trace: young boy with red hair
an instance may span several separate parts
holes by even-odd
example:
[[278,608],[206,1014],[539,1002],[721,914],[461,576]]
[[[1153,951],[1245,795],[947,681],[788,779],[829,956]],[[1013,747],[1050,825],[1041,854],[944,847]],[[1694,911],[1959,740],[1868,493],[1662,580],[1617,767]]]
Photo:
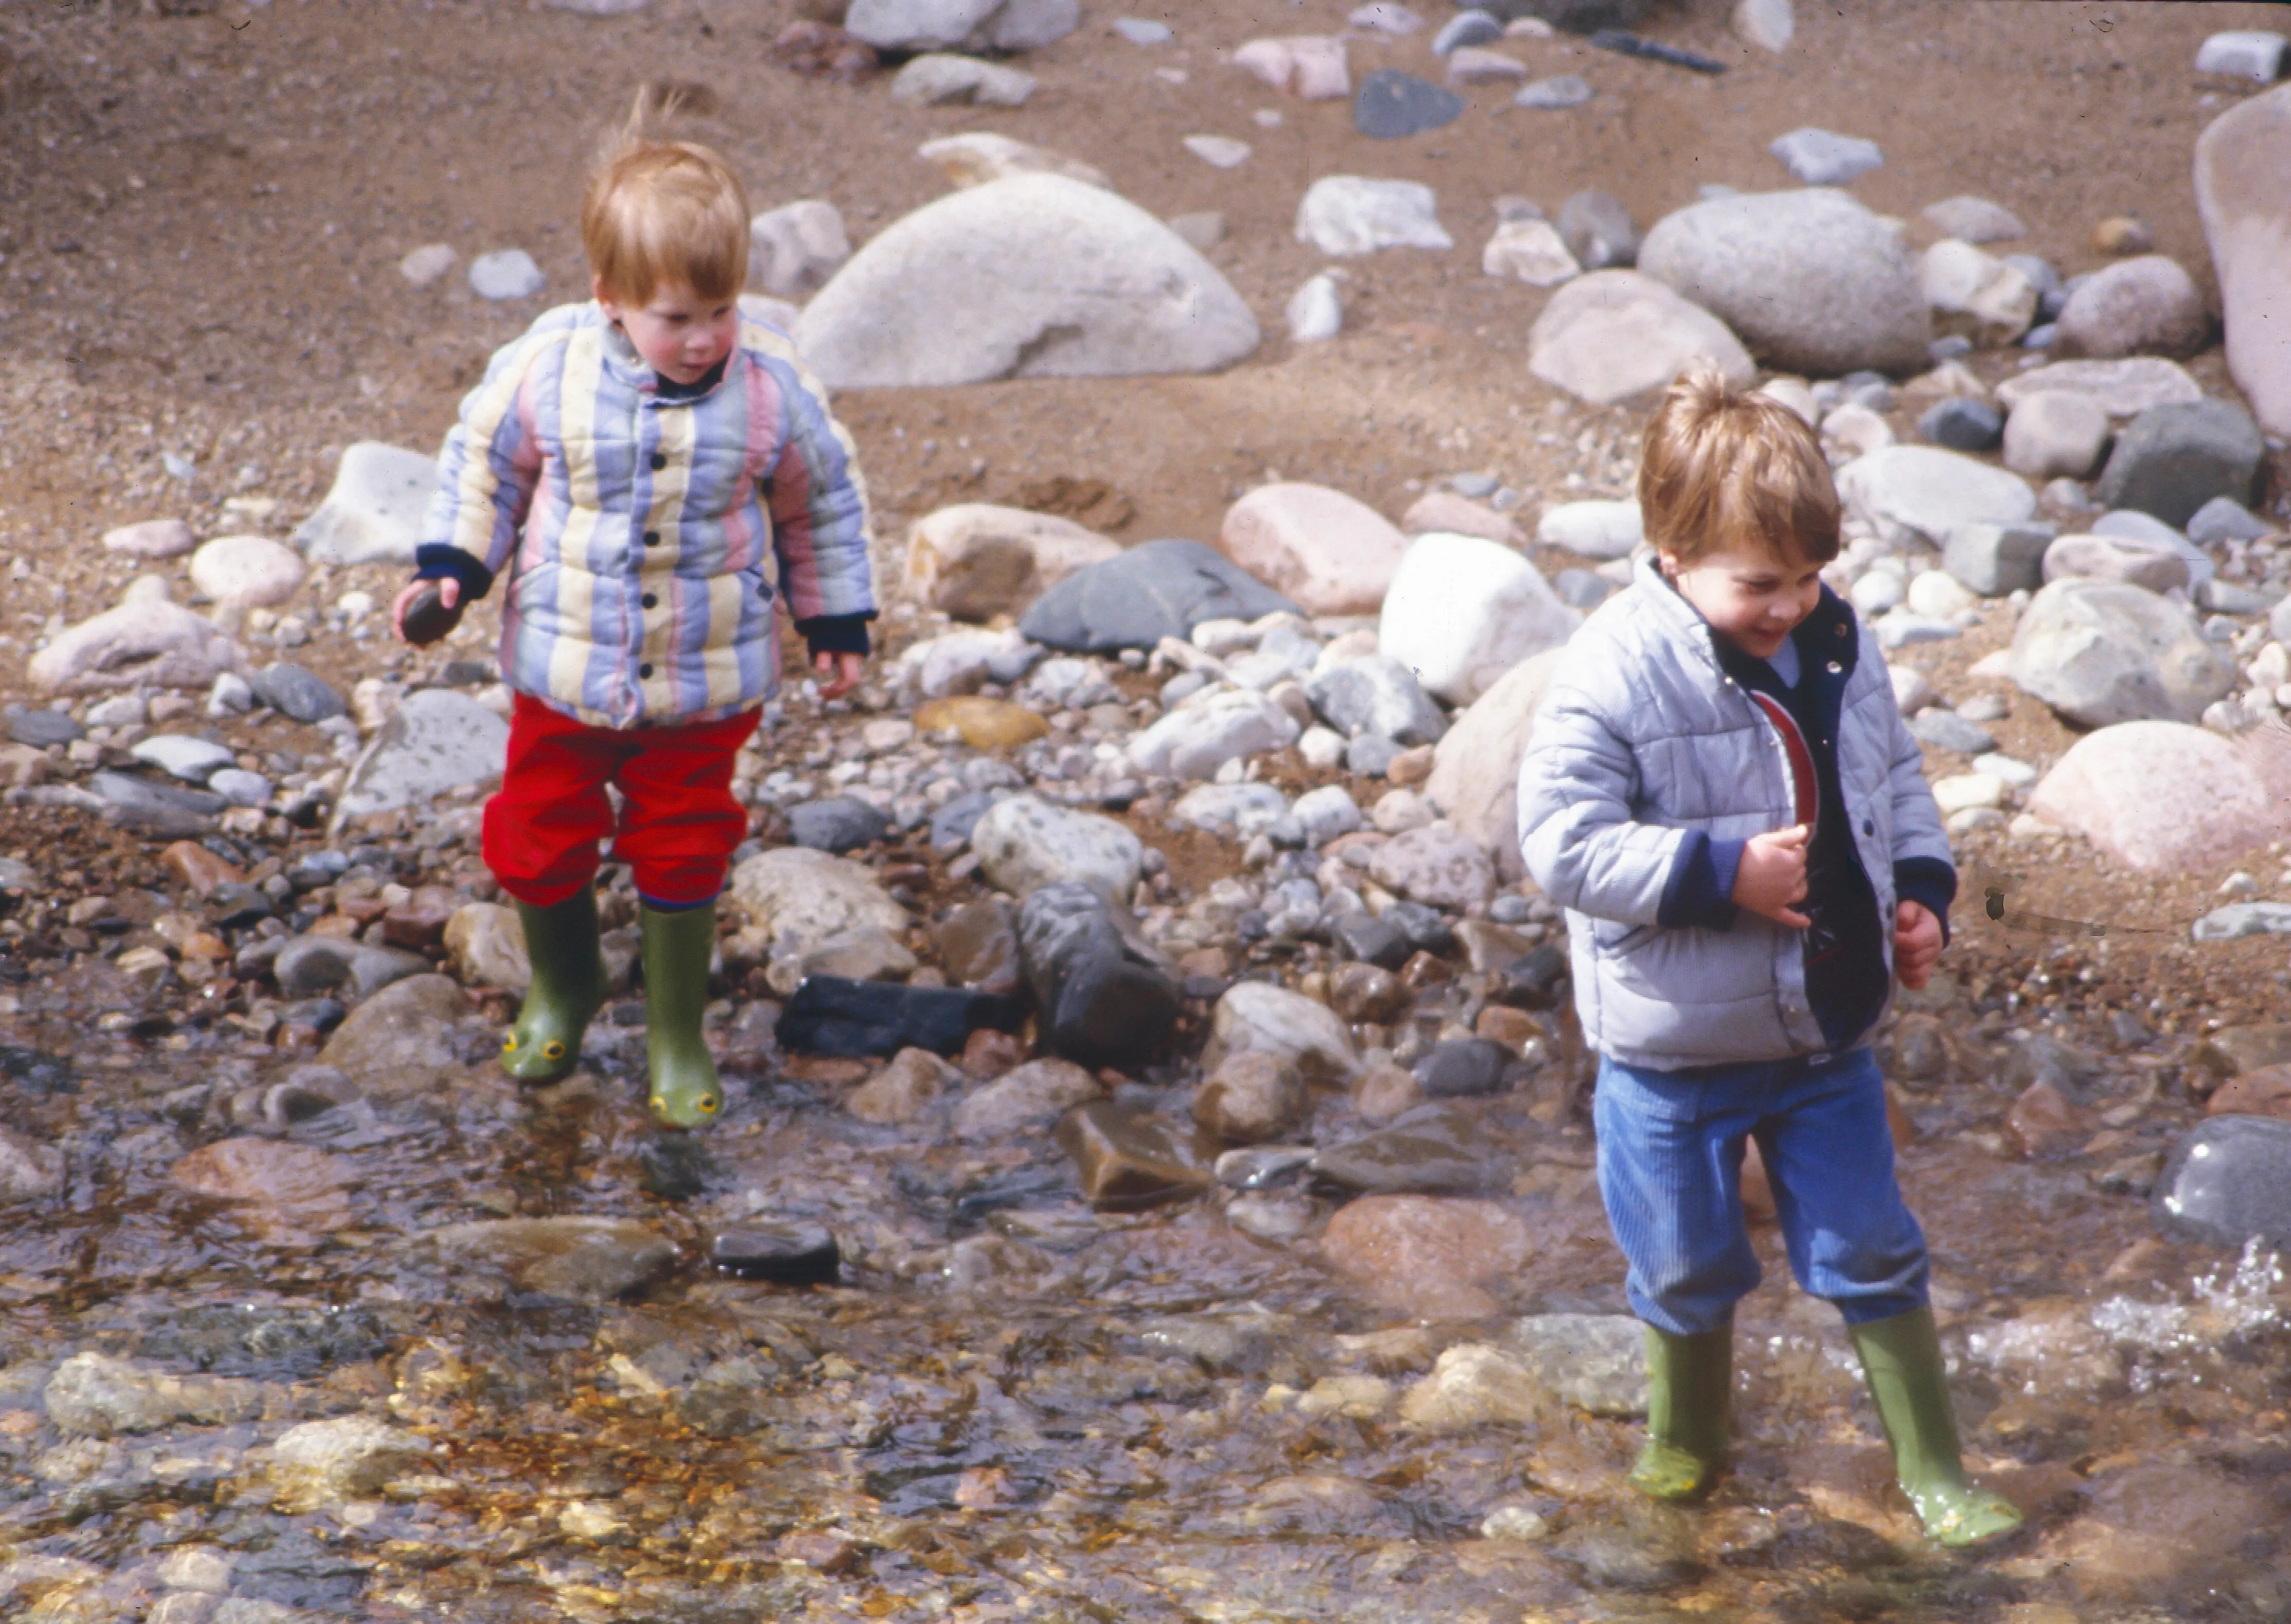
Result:
[[[785,335],[738,314],[747,269],[750,209],[737,178],[708,148],[646,138],[634,120],[589,181],[581,217],[594,299],[549,311],[494,358],[446,439],[414,581],[397,601],[397,623],[431,582],[452,615],[506,577],[500,665],[515,698],[504,781],[484,812],[483,856],[523,920],[534,977],[502,1058],[518,1078],[545,1081],[569,1072],[605,990],[594,885],[602,836],[631,868],[640,903],[651,1111],[664,1123],[699,1127],[721,1111],[722,1089],[702,1033],[718,896],[747,817],[728,791],[735,759],[779,678],[776,602],[784,596],[832,698],[856,685],[874,612],[868,509],[853,444]],[[623,796],[615,823],[606,786]]]

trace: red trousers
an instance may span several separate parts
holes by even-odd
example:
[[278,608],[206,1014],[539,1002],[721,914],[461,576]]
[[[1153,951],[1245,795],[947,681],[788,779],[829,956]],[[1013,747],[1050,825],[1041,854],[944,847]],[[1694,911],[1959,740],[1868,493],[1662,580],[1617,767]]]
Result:
[[[521,693],[516,695],[502,789],[486,803],[482,856],[505,892],[526,904],[544,908],[565,900],[596,876],[600,838],[611,832],[615,858],[629,864],[641,900],[673,910],[711,901],[722,888],[728,858],[748,832],[747,815],[728,792],[737,751],[760,724],[757,710],[711,723],[620,729],[591,728]],[[617,784],[623,800],[615,828],[606,784]]]

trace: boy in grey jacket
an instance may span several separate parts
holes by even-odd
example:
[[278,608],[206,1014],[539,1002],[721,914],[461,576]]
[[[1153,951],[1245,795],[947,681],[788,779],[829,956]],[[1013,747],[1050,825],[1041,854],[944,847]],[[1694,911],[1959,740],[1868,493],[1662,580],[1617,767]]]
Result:
[[1797,1280],[1842,1310],[1893,1448],[1901,1481],[1929,1535],[1944,1544],[1969,1544],[2019,1525],[2016,1508],[1965,1480],[1928,1291],[1925,1241],[1896,1185],[1883,1085],[1867,1042],[1898,976],[1910,988],[1924,986],[1944,944],[1956,872],[1915,742],[1901,720],[1884,663],[1819,572],[1838,552],[1839,501],[1815,434],[1786,406],[1699,372],[1671,386],[1645,430],[1638,492],[1653,558],[1576,633],[1553,674],[1522,767],[1518,824],[1526,867],[1568,914],[1575,994],[1586,1041],[1601,1054],[1595,1105],[1600,1182],[1636,1312],[1649,1324],[1650,1437],[1631,1480],[1660,1499],[1692,1499],[1710,1487],[1726,1455],[1733,1305],[1760,1280],[1739,1195],[1745,1139],[1757,1139]]

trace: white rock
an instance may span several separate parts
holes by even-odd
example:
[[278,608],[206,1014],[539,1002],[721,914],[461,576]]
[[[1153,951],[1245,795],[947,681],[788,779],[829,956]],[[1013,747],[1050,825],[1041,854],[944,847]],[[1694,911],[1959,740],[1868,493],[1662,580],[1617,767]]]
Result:
[[206,781],[206,787],[236,807],[258,808],[268,806],[273,798],[274,788],[269,780],[261,775],[233,767],[226,767],[215,771]]
[[1251,40],[1234,51],[1232,64],[1248,72],[1270,88],[1293,94],[1303,100],[1331,100],[1349,97],[1352,92],[1346,51],[1343,40],[1324,36],[1294,36]]
[[1111,181],[1097,167],[1052,150],[993,132],[969,132],[927,141],[917,150],[917,157],[938,168],[956,188],[969,188],[1021,174],[1049,173],[1111,189]]
[[344,1416],[301,1423],[283,1432],[271,1450],[271,1478],[286,1506],[307,1508],[345,1499],[373,1498],[390,1479],[403,1475],[431,1455],[436,1446],[423,1437],[364,1416]]
[[378,442],[363,441],[351,444],[342,454],[333,486],[322,504],[299,527],[291,540],[310,562],[350,565],[373,562],[413,564],[428,505],[438,485],[438,464],[427,455]]
[[751,223],[751,272],[768,293],[784,298],[808,294],[823,285],[850,256],[851,250],[842,218],[832,202],[806,198],[754,216]]
[[1299,796],[1290,811],[1306,831],[1307,844],[1314,848],[1363,827],[1363,818],[1358,805],[1341,784],[1327,784]]
[[1446,250],[1455,244],[1438,221],[1433,189],[1417,182],[1337,175],[1315,181],[1300,201],[1296,223],[1296,238],[1331,255],[1360,255],[1385,248],[1406,246]]
[[1940,569],[1929,569],[1919,572],[1909,583],[1906,598],[1907,606],[1916,614],[1936,618],[1948,619],[1976,607],[1978,599],[1951,575]]
[[726,894],[725,910],[741,927],[741,940],[752,956],[761,956],[775,949],[800,950],[840,935],[869,929],[903,937],[912,919],[880,888],[864,864],[810,848],[790,847],[769,850],[744,861],[734,868]]
[[66,630],[30,657],[26,672],[33,686],[44,692],[91,692],[120,687],[204,688],[225,672],[245,675],[248,664],[243,649],[210,621],[169,602],[147,599],[125,604]]
[[1600,406],[1641,401],[1663,389],[1693,361],[1708,359],[1737,387],[1747,386],[1756,374],[1751,358],[1723,322],[1653,278],[1631,270],[1608,269],[1573,277],[1548,300],[1531,330],[1531,372],[1544,382]]
[[895,76],[889,91],[895,100],[919,106],[933,106],[959,101],[981,106],[1017,107],[1029,100],[1037,83],[1031,74],[965,55],[928,53],[913,57]]
[[1784,375],[1773,378],[1760,385],[1756,392],[1781,401],[1811,427],[1819,425],[1821,413],[1811,389],[1803,380]]
[[2125,583],[2158,593],[2188,590],[2192,583],[2187,561],[2173,546],[2143,537],[2074,534],[2059,536],[2047,547],[2043,559],[2044,580],[2078,579]]
[[2019,619],[2010,652],[2011,679],[2077,726],[2103,728],[2130,720],[2168,720],[2190,722],[2233,687],[2235,671],[2215,645],[2205,638],[2189,610],[2134,585],[2070,579],[2052,582],[2037,593]]
[[1242,783],[1231,784],[1204,784],[1187,792],[1170,808],[1171,820],[1184,825],[1226,834],[1243,841],[1271,827],[1291,811],[1286,798],[1278,789],[1265,784]]
[[1427,827],[1437,820],[1435,812],[1425,799],[1411,790],[1403,788],[1389,791],[1379,799],[1370,816],[1373,826],[1383,833],[1395,835]]
[[913,523],[908,531],[905,571],[906,587],[918,602],[962,621],[986,621],[1000,614],[1019,615],[1044,591],[1080,568],[1117,556],[1119,543],[1061,517],[985,503],[962,503],[937,510]]
[[1130,740],[1126,754],[1132,767],[1140,772],[1195,781],[1210,778],[1224,764],[1294,744],[1303,728],[1287,709],[1265,695],[1246,689],[1210,692],[1172,711]]
[[1053,806],[1030,795],[1015,795],[993,804],[974,827],[970,845],[986,875],[998,887],[1021,897],[1046,884],[1073,880],[1089,885],[1119,906],[1126,908],[1142,872],[1143,848],[1135,833],[1108,817]]
[[1338,336],[1342,327],[1343,310],[1337,279],[1328,273],[1319,273],[1307,279],[1290,298],[1283,316],[1294,342],[1322,342]]
[[794,335],[807,358],[831,387],[944,385],[1017,376],[1103,376],[1216,370],[1252,352],[1260,337],[1255,318],[1225,278],[1162,221],[1110,192],[1057,174],[1021,175],[956,192],[901,219],[864,245],[806,309]]
[[540,292],[545,282],[544,275],[531,256],[522,249],[505,249],[481,254],[472,261],[468,274],[470,286],[478,295],[490,301],[503,301],[528,298]]
[[308,567],[301,556],[287,546],[257,535],[220,536],[203,544],[193,555],[189,567],[193,585],[212,600],[254,606],[276,606],[292,598],[307,575]]
[[1447,55],[1446,77],[1451,85],[1467,85],[1522,81],[1527,75],[1525,64],[1500,52],[1475,46],[1461,46],[1453,50]]
[[190,551],[197,543],[189,525],[178,518],[143,521],[107,531],[101,539],[106,550],[147,559],[169,559]]
[[1738,0],[1732,15],[1732,24],[1738,37],[1771,52],[1780,52],[1786,49],[1794,36],[1794,19],[1791,0]]
[[1922,212],[1923,217],[1947,237],[1976,245],[2017,238],[2025,235],[2025,229],[2019,219],[2001,205],[1976,196],[1958,195],[1927,206]]
[[2030,795],[2030,812],[2053,824],[2081,833],[2109,858],[2146,872],[2196,873],[2232,861],[2280,835],[2285,784],[2281,760],[2247,740],[2231,740],[2197,727],[2170,721],[2143,720],[2102,728],[2075,743]]
[[1401,832],[1374,849],[1369,871],[1379,885],[1405,898],[1435,906],[1456,910],[1489,900],[1496,882],[1493,864],[1479,844],[1449,824],[1437,823]]
[[1894,570],[1872,568],[1853,582],[1847,596],[1854,608],[1865,616],[1872,617],[1883,615],[1900,606],[1906,597],[1906,588],[1901,574]]
[[2220,290],[2228,369],[2262,429],[2277,437],[2291,436],[2291,203],[2282,179],[2291,169],[2291,86],[2248,98],[2215,120],[2197,142],[2194,177],[2198,204]]
[[1538,543],[1562,548],[1577,555],[1607,560],[1628,558],[1644,540],[1643,515],[1636,499],[1612,501],[1587,501],[1561,503],[1545,509],[1538,523]]
[[1658,221],[1639,247],[1638,268],[1723,320],[1749,350],[1771,366],[1807,375],[1833,376],[1861,368],[1906,373],[1926,366],[1932,329],[1917,264],[1891,228],[1853,197],[1836,189],[1811,188],[1805,190],[1732,196],[1692,204]]
[[1344,760],[1346,750],[1346,741],[1344,736],[1328,728],[1315,725],[1305,730],[1298,739],[1297,748],[1308,764],[1321,770],[1332,770]]
[[2096,470],[2110,433],[2108,414],[2089,395],[2055,389],[2022,396],[2006,422],[2002,455],[2008,470],[2040,481],[2062,477],[2083,479]]
[[2006,795],[2006,785],[2000,777],[1984,772],[1947,776],[1933,782],[1931,787],[1938,808],[1946,817],[1972,808],[1996,808],[2003,804]]
[[1881,414],[1858,403],[1849,402],[1832,408],[1821,420],[1821,433],[1826,445],[1852,458],[1864,457],[1897,443],[1890,424]]
[[1803,127],[1779,138],[1768,149],[1802,184],[1813,188],[1837,187],[1884,165],[1883,153],[1875,142],[1813,127]]
[[2178,364],[2162,357],[2134,357],[2119,358],[2069,360],[2038,367],[2004,380],[1997,388],[1997,404],[2008,412],[2017,411],[2023,401],[2040,392],[2062,391],[2085,396],[2113,420],[2131,417],[2152,406],[2191,402],[2205,398],[2201,386]]
[[499,777],[504,766],[509,729],[502,719],[481,703],[454,689],[430,688],[410,693],[379,730],[354,764],[336,804],[335,826],[350,817],[422,803],[454,789],[487,783]]
[[1937,702],[1937,695],[1931,682],[1923,672],[1911,666],[1894,665],[1889,667],[1888,673],[1895,696],[1897,706],[1904,717],[1910,716]]
[[1174,32],[1168,24],[1160,20],[1123,17],[1113,20],[1111,25],[1114,32],[1133,44],[1150,45],[1169,43],[1174,36]]
[[912,684],[924,699],[972,693],[1003,672],[1013,682],[1022,675],[1032,654],[1026,639],[1013,629],[1001,631],[959,631],[911,645],[902,655],[895,669],[901,684]]
[[1216,169],[1235,169],[1249,158],[1252,149],[1249,142],[1210,134],[1196,134],[1184,138],[1183,143],[1193,155]]
[[1483,270],[1485,275],[1520,281],[1537,287],[1555,286],[1580,274],[1580,269],[1555,226],[1546,220],[1527,219],[1500,221],[1483,253]]
[[904,52],[959,50],[1017,52],[1041,48],[1072,32],[1081,20],[1077,0],[852,0],[842,24],[854,36],[880,51]]
[[1360,1061],[1344,1022],[1330,1008],[1302,994],[1259,981],[1238,981],[1221,997],[1213,1014],[1210,1039],[1202,1059],[1205,1074],[1234,1054],[1265,1051],[1290,1060],[1309,1082],[1344,1082],[1359,1070]]
[[233,765],[235,754],[228,746],[186,736],[159,735],[139,741],[130,751],[135,759],[158,767],[173,776],[195,783],[205,783],[217,769]]
[[1411,542],[1384,601],[1379,629],[1379,650],[1411,669],[1426,691],[1454,705],[1469,705],[1520,662],[1565,641],[1581,623],[1581,614],[1561,602],[1531,563],[1508,548],[1479,538],[1430,533]]
[[2272,84],[2280,73],[2287,43],[2283,34],[2259,30],[2218,32],[2207,37],[2198,50],[2195,65],[2197,72],[2237,76],[2263,85]]
[[1970,242],[1950,237],[1928,247],[1920,263],[1921,289],[1939,333],[1962,335],[1981,348],[1994,348],[2018,339],[2030,326],[2038,307],[2038,291],[2020,269],[1988,254]]
[[1397,527],[1359,500],[1329,487],[1298,482],[1276,482],[1249,492],[1226,511],[1216,545],[1226,558],[1314,615],[1372,614],[1384,600],[1409,543]]
[[442,243],[427,245],[410,251],[400,259],[398,267],[401,276],[414,287],[430,286],[449,273],[459,258],[452,246]]
[[1973,765],[1974,772],[1993,776],[2014,790],[2025,789],[2034,784],[2040,776],[2036,768],[2012,757],[1991,752],[1980,753],[1973,758]]
[[2036,494],[2019,477],[1965,455],[1932,446],[1897,445],[1859,458],[1840,470],[1836,482],[1849,514],[1867,524],[1884,540],[1894,547],[1917,543],[1938,550],[1957,526],[1970,524],[2016,525],[2035,511]]

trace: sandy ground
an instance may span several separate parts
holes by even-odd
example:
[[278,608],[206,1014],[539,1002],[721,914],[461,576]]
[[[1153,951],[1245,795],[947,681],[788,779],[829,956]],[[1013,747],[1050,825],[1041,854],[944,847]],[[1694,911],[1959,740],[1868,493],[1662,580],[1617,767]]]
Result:
[[[1526,374],[1527,331],[1547,294],[1482,276],[1476,264],[1499,194],[1523,193],[1548,210],[1584,186],[1612,190],[1644,225],[1714,181],[1751,189],[1790,183],[1765,143],[1803,124],[1877,139],[1887,162],[1852,189],[1928,240],[1922,205],[1968,190],[2008,205],[2063,275],[2095,268],[2094,222],[2131,213],[2206,284],[2211,277],[2188,178],[2191,143],[2235,90],[2192,71],[2197,43],[2214,29],[2280,25],[2279,6],[2055,4],[1800,5],[1795,44],[1778,59],[1741,45],[1716,0],[1657,5],[1644,31],[1733,64],[1715,79],[1593,50],[1579,40],[1511,41],[1536,76],[1580,71],[1600,93],[1567,113],[1514,109],[1503,87],[1478,88],[1458,124],[1403,142],[1355,134],[1346,106],[1275,98],[1219,57],[1253,34],[1334,29],[1347,6],[1210,0],[1135,8],[1176,27],[1173,44],[1131,46],[1094,4],[1080,32],[1025,60],[1041,87],[1023,109],[912,109],[891,100],[885,75],[856,87],[793,76],[765,55],[793,7],[761,0],[662,0],[633,16],[598,20],[494,0],[282,0],[268,4],[0,4],[0,568],[9,568],[0,696],[22,696],[22,660],[44,622],[106,607],[134,567],[95,546],[109,525],[180,513],[204,535],[258,527],[283,536],[322,493],[342,445],[372,438],[432,451],[486,357],[545,304],[585,290],[574,218],[583,162],[647,81],[703,86],[711,109],[693,129],[735,160],[759,209],[807,196],[833,200],[860,239],[945,189],[913,149],[936,134],[995,129],[1089,161],[1155,212],[1222,211],[1231,235],[1212,254],[1266,326],[1258,355],[1218,377],[1029,382],[841,397],[893,541],[909,519],[952,499],[1042,500],[1064,487],[1120,540],[1211,535],[1228,501],[1269,474],[1333,483],[1394,514],[1440,475],[1484,469],[1540,502],[1627,491],[1636,420],[1558,398]],[[2128,887],[2079,848],[2001,846],[1966,855],[2026,877],[2030,907],[2071,917],[2153,920],[2166,934],[2119,943],[2098,995],[2207,1020],[2276,996],[2280,952],[2262,941],[2194,951],[2182,932],[2222,876]],[[1279,312],[1321,257],[1292,234],[1295,203],[1314,177],[1341,173],[1415,179],[1435,187],[1456,252],[1395,251],[1347,263],[1347,332],[1330,345],[1292,347]],[[489,306],[456,275],[417,291],[395,269],[407,249],[439,240],[468,258],[502,245],[531,251],[550,278],[540,300]],[[1961,965],[1975,988],[2017,986],[2039,941],[1989,929],[1960,904]],[[1998,730],[2006,748],[2043,767],[2073,737],[2025,698]],[[1354,74],[1391,64],[1436,76],[1426,34],[1353,45]],[[1910,657],[1959,698],[1964,667],[2002,639],[1996,629]],[[1179,144],[1191,133],[1240,136],[1256,150],[1236,171],[1212,170]],[[337,680],[367,672],[390,656],[326,643],[303,655]],[[395,583],[379,569],[322,573],[318,592]],[[221,508],[229,496],[275,502],[267,518]],[[1973,361],[1991,380],[2018,364],[2011,350]],[[197,464],[188,482],[165,472],[162,452]],[[2218,388],[2216,349],[2192,368]]]

